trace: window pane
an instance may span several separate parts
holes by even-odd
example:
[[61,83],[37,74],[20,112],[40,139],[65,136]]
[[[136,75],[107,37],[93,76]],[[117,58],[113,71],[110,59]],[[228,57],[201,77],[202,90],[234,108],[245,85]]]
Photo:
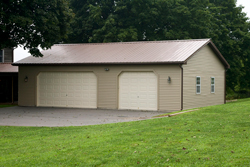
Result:
[[214,93],[214,85],[211,85],[211,92]]
[[197,77],[196,80],[197,80],[197,84],[200,84],[200,77]]
[[196,93],[200,93],[200,86],[196,86]]
[[214,84],[214,78],[211,78],[211,84]]

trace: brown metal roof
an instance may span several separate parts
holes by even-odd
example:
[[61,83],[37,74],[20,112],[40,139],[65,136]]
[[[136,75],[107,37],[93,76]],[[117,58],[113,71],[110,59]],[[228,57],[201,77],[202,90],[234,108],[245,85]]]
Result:
[[0,63],[0,73],[18,73],[18,67],[16,66],[12,66],[11,63]]
[[[158,41],[131,42],[102,43],[73,44],[60,44],[54,45],[51,49],[43,51],[42,54],[45,56],[38,58],[30,56],[12,64],[14,65],[44,65],[75,64],[133,64],[153,64],[164,63],[169,64],[180,63],[178,64],[186,63],[187,59],[195,53],[204,46],[212,41],[209,39],[195,39],[191,40],[180,40]],[[225,59],[223,57],[218,51],[218,55],[226,66],[229,66]],[[211,47],[215,47],[214,45]]]

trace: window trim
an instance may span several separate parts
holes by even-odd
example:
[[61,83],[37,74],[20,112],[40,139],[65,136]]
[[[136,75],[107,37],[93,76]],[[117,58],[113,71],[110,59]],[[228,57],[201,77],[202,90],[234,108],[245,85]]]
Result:
[[[210,79],[211,83],[211,87],[210,88],[211,90],[210,91],[211,93],[215,93],[215,81],[215,77],[211,77],[211,81]],[[214,91],[212,92],[212,85],[214,88],[213,89]],[[212,79],[214,79],[213,85],[212,83]]]
[[[201,94],[201,78],[200,76],[196,76],[196,82],[195,80],[196,84],[196,94]],[[197,80],[199,77],[200,83],[198,84],[197,85]],[[200,91],[199,92],[197,91],[198,89],[197,90],[198,85],[200,87]]]

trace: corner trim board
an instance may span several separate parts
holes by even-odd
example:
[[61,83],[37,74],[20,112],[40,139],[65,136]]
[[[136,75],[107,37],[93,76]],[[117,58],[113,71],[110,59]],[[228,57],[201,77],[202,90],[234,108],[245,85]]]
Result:
[[183,110],[183,69],[182,64],[179,64],[179,66],[181,69],[181,110]]

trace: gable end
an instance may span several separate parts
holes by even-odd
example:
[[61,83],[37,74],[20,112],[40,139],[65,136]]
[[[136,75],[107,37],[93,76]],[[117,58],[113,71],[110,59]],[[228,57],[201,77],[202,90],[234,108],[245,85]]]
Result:
[[230,67],[230,66],[223,56],[212,41],[210,39],[208,42],[201,47],[189,57],[185,60],[184,64],[187,64],[187,61],[194,55],[203,48],[208,45],[213,51],[217,57],[218,57],[221,62],[225,67],[227,69],[231,68]]

